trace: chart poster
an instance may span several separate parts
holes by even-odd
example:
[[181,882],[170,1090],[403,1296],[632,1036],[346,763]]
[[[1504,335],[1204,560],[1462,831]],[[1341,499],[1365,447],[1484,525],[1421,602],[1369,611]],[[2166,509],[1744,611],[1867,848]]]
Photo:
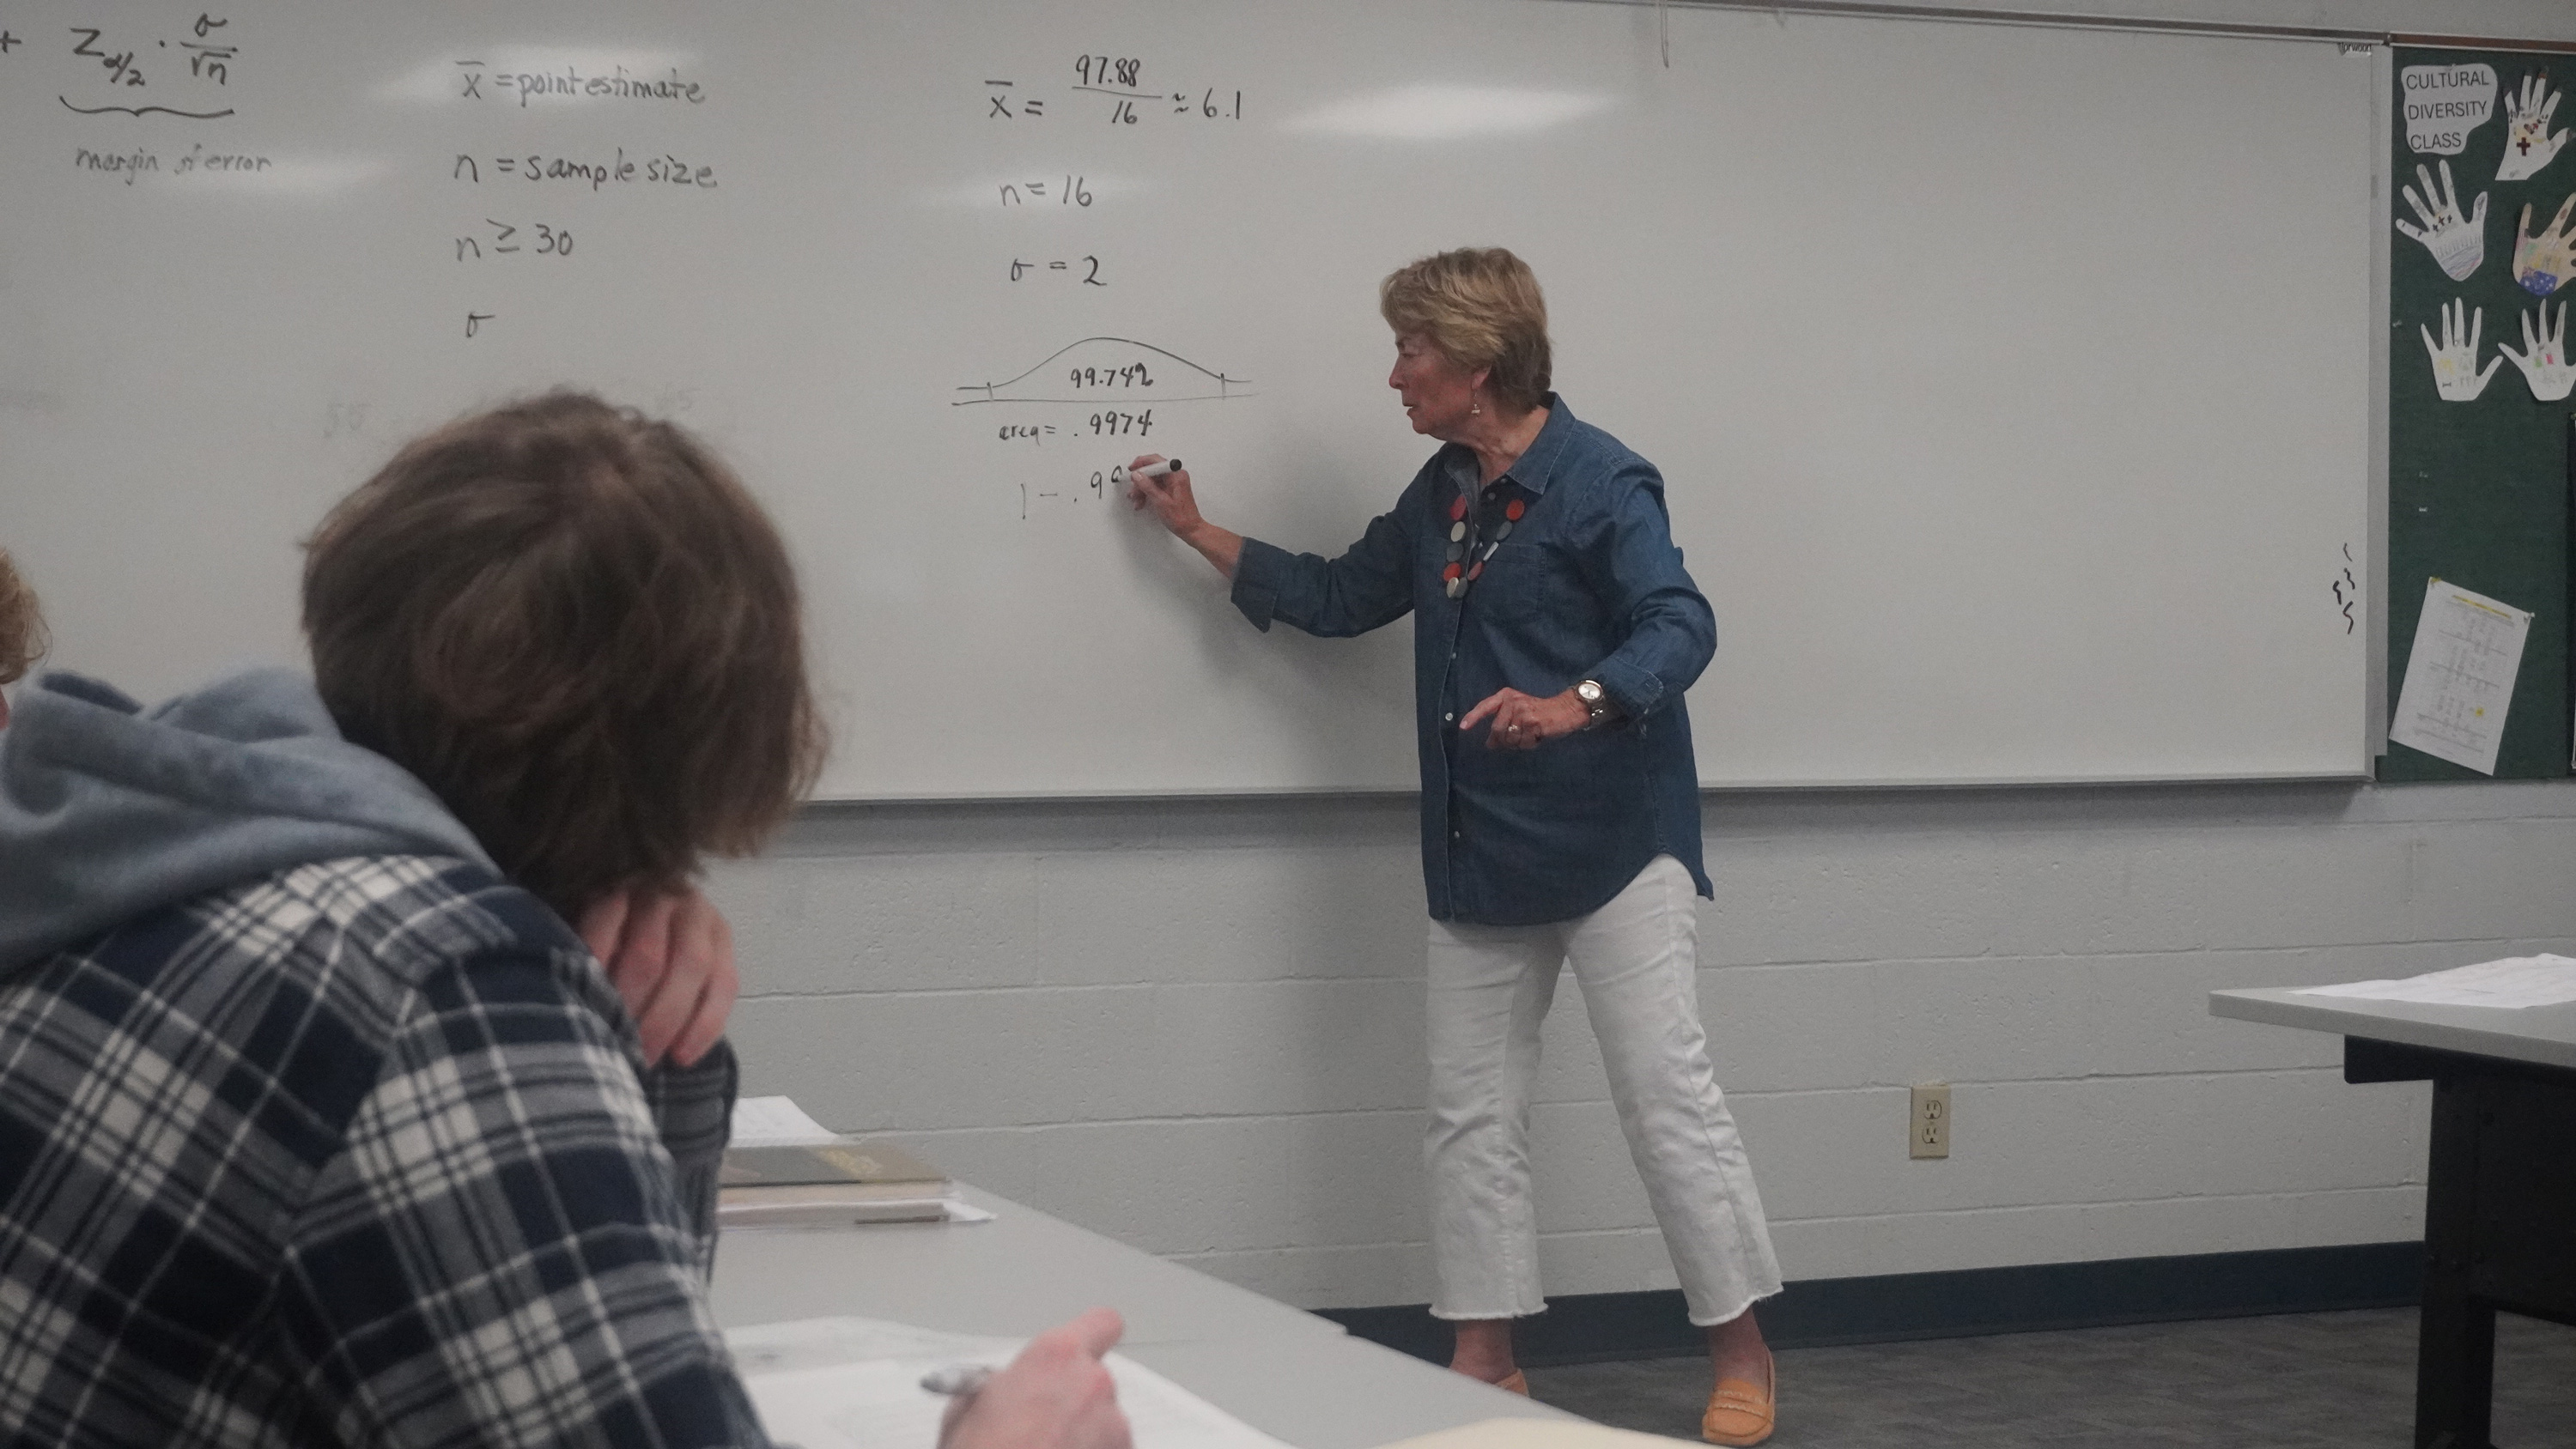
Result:
[[2429,580],[2390,739],[2483,774],[2492,776],[2532,618],[2530,612],[2437,579]]

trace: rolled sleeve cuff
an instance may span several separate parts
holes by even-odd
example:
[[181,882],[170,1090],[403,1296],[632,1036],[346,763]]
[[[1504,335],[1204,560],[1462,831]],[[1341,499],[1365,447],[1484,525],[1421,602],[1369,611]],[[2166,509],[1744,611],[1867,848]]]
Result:
[[1627,718],[1638,719],[1649,715],[1665,701],[1666,689],[1660,676],[1630,663],[1614,657],[1603,662],[1590,677],[1598,680],[1611,700]]
[[676,1167],[677,1187],[699,1241],[705,1269],[711,1272],[721,1160],[729,1141],[731,1115],[738,1089],[738,1064],[728,1041],[721,1040],[692,1067],[670,1064],[644,1072],[642,1084],[663,1142]]
[[1275,546],[1247,537],[1243,541],[1232,585],[1231,602],[1255,628],[1267,633],[1276,614],[1279,592],[1291,561],[1290,555]]

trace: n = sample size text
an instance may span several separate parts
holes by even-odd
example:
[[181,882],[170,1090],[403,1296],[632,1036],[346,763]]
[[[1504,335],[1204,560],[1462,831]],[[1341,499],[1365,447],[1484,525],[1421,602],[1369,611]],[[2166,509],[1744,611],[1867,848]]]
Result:
[[[496,181],[505,178],[533,183],[568,182],[597,191],[609,184],[670,186],[699,189],[717,189],[714,166],[689,163],[665,151],[630,157],[622,147],[616,147],[613,158],[578,158],[538,153],[489,157],[488,163]],[[450,179],[481,184],[487,162],[468,153],[455,153]]]

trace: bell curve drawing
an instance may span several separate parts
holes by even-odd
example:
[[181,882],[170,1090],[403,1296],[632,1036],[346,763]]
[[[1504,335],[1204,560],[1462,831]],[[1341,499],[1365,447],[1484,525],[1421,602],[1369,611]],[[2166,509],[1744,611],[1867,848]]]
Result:
[[1071,343],[1009,380],[960,386],[952,407],[996,403],[1052,403],[1096,405],[1122,398],[1161,403],[1234,400],[1251,396],[1248,380],[1215,371],[1159,347],[1125,338],[1094,336]]

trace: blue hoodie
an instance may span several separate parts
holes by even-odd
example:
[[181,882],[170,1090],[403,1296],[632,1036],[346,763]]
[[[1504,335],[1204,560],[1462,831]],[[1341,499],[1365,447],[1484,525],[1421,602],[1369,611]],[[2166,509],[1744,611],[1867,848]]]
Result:
[[149,911],[288,867],[357,855],[454,856],[491,868],[489,856],[426,786],[392,761],[344,740],[310,680],[293,670],[262,669],[241,673],[148,710],[108,685],[74,674],[52,671],[18,697],[0,740],[0,979]]

